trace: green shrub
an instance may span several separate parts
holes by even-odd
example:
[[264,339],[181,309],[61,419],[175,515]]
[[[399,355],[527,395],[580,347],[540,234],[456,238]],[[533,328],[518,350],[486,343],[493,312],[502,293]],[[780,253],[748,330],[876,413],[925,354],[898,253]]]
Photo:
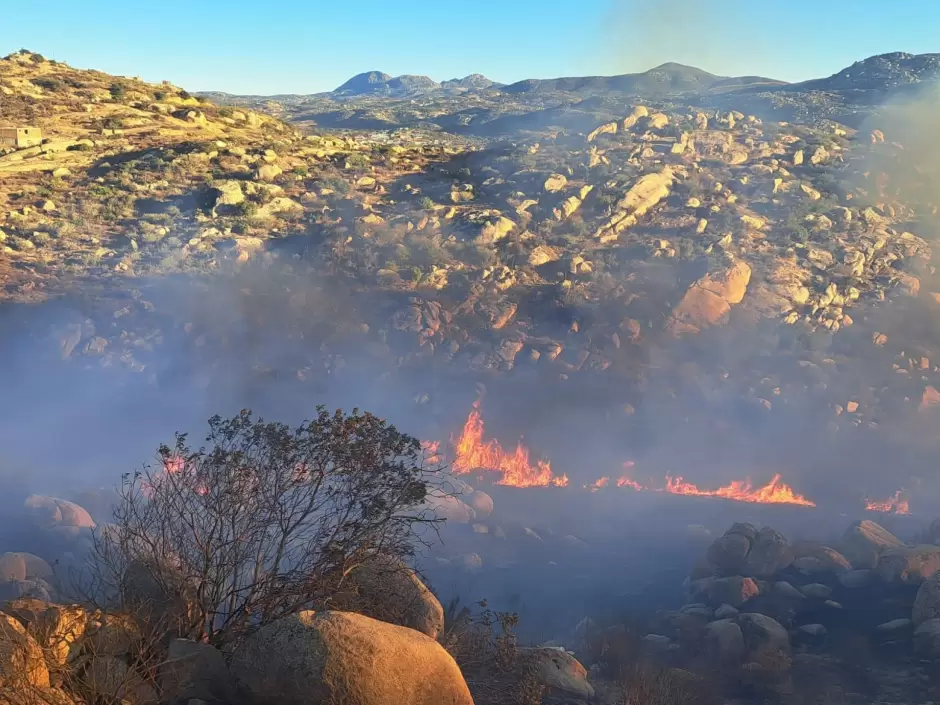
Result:
[[64,87],[64,83],[54,78],[44,77],[33,79],[30,81],[35,85],[49,91],[56,91],[60,90]]

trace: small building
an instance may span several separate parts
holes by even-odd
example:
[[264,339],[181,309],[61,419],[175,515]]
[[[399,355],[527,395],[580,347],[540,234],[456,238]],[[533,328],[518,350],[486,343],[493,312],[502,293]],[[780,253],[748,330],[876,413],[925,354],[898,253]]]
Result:
[[40,145],[42,141],[42,130],[37,127],[14,127],[10,128],[0,127],[0,146],[11,146],[20,149]]

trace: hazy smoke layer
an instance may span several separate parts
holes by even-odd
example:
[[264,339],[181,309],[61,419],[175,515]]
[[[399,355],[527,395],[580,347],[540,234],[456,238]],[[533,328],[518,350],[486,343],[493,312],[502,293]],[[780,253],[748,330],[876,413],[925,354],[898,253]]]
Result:
[[603,34],[605,51],[610,62],[608,73],[640,72],[667,62],[676,62],[716,71],[723,65],[740,63],[740,57],[747,55],[760,44],[752,23],[745,30],[742,21],[748,6],[743,0],[613,0],[604,18]]

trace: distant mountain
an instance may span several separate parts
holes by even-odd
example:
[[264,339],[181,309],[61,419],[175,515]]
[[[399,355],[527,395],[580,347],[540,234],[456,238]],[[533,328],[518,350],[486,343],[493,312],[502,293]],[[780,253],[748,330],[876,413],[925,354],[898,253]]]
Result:
[[478,90],[484,90],[499,85],[481,74],[475,73],[460,79],[453,79],[442,82],[441,87],[455,89]]
[[548,93],[563,92],[581,95],[614,93],[650,97],[681,94],[701,94],[713,89],[728,90],[753,85],[785,85],[783,81],[753,76],[732,78],[715,75],[698,68],[675,63],[667,63],[641,73],[606,76],[570,77],[551,79],[529,79],[503,87],[504,92],[517,94],[526,93]]
[[350,79],[333,91],[333,93],[340,94],[350,94],[354,95],[371,93],[380,91],[392,78],[390,75],[380,72],[373,71],[358,74]]
[[895,52],[871,57],[857,62],[829,77],[790,84],[783,89],[789,91],[823,91],[872,90],[884,91],[932,79],[940,78],[940,53],[914,55],[900,52]]
[[288,120],[335,128],[380,129],[417,126],[465,135],[489,136],[550,127],[574,130],[588,129],[592,124],[613,119],[634,101],[673,102],[715,110],[736,110],[765,119],[813,124],[832,120],[855,128],[897,94],[916,90],[923,82],[940,79],[940,54],[916,55],[898,52],[866,58],[828,77],[790,84],[762,76],[721,76],[690,66],[670,62],[641,73],[528,80],[502,86],[479,74],[439,83],[425,76],[392,76],[378,71],[357,75],[334,91],[308,95],[235,96],[219,93],[199,93],[220,104],[246,106]]
[[346,82],[332,92],[333,97],[347,97],[373,95],[391,97],[401,97],[430,92],[440,89],[441,84],[426,76],[416,75],[405,75],[394,77],[384,73],[373,71],[357,75]]

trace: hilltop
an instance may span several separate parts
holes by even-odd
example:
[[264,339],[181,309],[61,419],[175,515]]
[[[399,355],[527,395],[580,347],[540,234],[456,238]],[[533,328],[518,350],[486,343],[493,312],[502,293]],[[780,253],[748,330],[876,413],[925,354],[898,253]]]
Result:
[[546,92],[564,92],[586,96],[612,93],[650,98],[655,98],[686,93],[701,94],[714,89],[726,89],[730,86],[741,87],[752,85],[783,85],[784,82],[758,77],[740,77],[734,78],[717,76],[697,68],[675,63],[666,63],[645,72],[604,77],[599,76],[563,78],[543,80],[526,80],[506,86],[501,90],[511,93]]

